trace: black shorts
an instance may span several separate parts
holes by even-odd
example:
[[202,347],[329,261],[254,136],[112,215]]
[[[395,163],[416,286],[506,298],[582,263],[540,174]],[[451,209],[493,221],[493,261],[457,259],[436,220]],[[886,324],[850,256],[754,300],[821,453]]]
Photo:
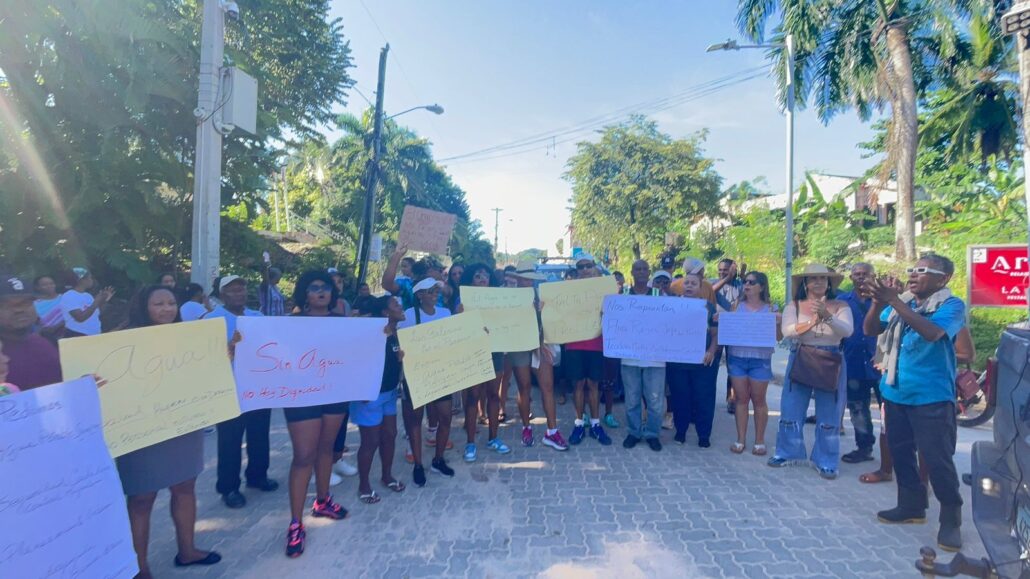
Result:
[[348,413],[349,409],[349,402],[344,402],[340,403],[336,403],[294,408],[284,408],[283,410],[287,422],[297,422],[306,420],[319,419],[324,415],[340,415]]
[[598,351],[591,351],[566,349],[563,355],[562,365],[567,379],[574,383],[586,379],[598,382],[602,379],[604,372],[604,360],[603,353]]
[[[407,405],[410,408],[414,408],[411,402],[412,398],[406,379],[401,382],[401,396],[403,403]],[[430,402],[429,404],[433,404],[453,400],[453,394],[448,394]]]
[[503,371],[504,367],[505,354],[502,352],[492,352],[492,361],[494,370],[497,375]]

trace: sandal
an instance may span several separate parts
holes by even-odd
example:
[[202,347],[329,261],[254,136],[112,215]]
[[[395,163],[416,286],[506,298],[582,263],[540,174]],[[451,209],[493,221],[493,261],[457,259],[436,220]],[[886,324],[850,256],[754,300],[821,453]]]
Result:
[[399,493],[404,491],[406,487],[403,483],[397,480],[394,480],[386,484],[386,487],[390,490],[396,493]]
[[729,450],[735,454],[740,454],[744,452],[745,446],[744,444],[738,442],[734,442]]
[[767,450],[766,445],[762,444],[755,444],[753,447],[752,454],[756,456],[764,456],[767,454]]
[[369,505],[380,503],[381,498],[374,490],[369,493],[365,494],[359,494],[359,500],[363,503]]
[[889,482],[893,480],[893,475],[890,473],[885,473],[878,470],[863,474],[859,478],[860,482],[871,484],[883,482]]

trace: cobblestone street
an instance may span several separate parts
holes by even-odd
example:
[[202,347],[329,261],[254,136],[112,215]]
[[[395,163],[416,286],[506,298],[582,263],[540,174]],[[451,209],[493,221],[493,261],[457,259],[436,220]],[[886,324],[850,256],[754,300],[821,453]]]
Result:
[[[656,453],[643,444],[630,451],[621,447],[626,427],[609,431],[615,444],[604,448],[591,438],[562,454],[540,444],[544,419],[534,418],[538,444],[526,449],[518,442],[519,428],[512,422],[502,428],[502,436],[514,451],[503,458],[486,449],[481,432],[479,461],[470,465],[460,459],[465,436],[456,417],[448,460],[458,473],[452,480],[430,472],[426,488],[415,488],[403,456],[404,441],[399,437],[395,472],[409,487],[403,494],[393,494],[378,483],[378,466],[373,466],[373,484],[383,501],[367,506],[357,502],[356,477],[348,478],[333,491],[352,516],[339,522],[307,518],[308,540],[305,554],[295,561],[284,557],[284,537],[289,520],[285,480],[292,451],[280,411],[273,414],[271,475],[283,485],[279,491],[264,495],[243,489],[250,503],[238,512],[225,508],[214,491],[215,434],[207,435],[207,468],[198,482],[198,547],[220,550],[224,562],[207,569],[173,571],[175,545],[167,515],[167,494],[163,494],[155,513],[151,543],[151,568],[157,576],[200,577],[620,577],[914,577],[919,547],[935,543],[937,510],[933,499],[927,525],[887,526],[876,522],[875,511],[894,505],[895,484],[863,485],[856,478],[875,464],[843,465],[838,481],[823,481],[811,468],[770,469],[761,457],[729,453],[734,423],[719,403],[712,448],[700,449],[692,430],[684,446],[673,443],[671,431],[663,431],[664,450]],[[964,486],[964,553],[978,557],[984,554],[969,515],[969,488]],[[971,440],[989,437],[989,430],[960,430],[958,472],[968,472]],[[771,415],[767,441],[773,449],[780,387],[772,385],[769,392]],[[560,425],[567,437],[573,416],[572,402],[558,408]],[[850,423],[841,451],[854,448]],[[347,443],[354,450],[358,442],[356,428]],[[509,416],[517,414],[513,401],[508,403]],[[623,420],[621,404],[615,414]]]

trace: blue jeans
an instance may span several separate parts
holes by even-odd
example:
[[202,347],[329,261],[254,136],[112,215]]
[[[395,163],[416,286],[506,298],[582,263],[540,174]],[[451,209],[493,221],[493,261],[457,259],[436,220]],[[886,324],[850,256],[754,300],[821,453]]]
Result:
[[[788,361],[780,403],[781,414],[777,436],[775,457],[791,460],[803,460],[807,457],[804,439],[804,423],[810,400],[814,397],[817,423],[816,427],[815,440],[810,459],[819,468],[837,471],[839,464],[840,426],[847,397],[847,375],[845,361],[842,362],[836,392],[826,392],[790,382],[789,376],[796,357],[796,351],[792,351]],[[820,349],[837,350],[834,346]]]
[[[630,435],[646,439],[659,437],[661,425],[666,411],[665,382],[665,367],[640,367],[623,364],[621,368],[621,373],[625,396],[625,406],[627,427]],[[641,425],[642,403],[646,404],[647,417],[646,425]]]

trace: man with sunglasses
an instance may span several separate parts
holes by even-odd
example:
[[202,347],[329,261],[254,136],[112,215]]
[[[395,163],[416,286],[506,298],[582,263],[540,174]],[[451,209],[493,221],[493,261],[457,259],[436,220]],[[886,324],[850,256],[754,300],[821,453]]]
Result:
[[[575,425],[569,439],[570,444],[575,445],[580,444],[587,434],[603,445],[607,446],[613,443],[600,423],[600,391],[599,384],[603,377],[604,361],[602,336],[593,339],[567,343],[562,366],[568,366],[567,377],[574,387],[574,404],[576,412]],[[578,280],[600,276],[595,259],[589,254],[582,253],[576,256],[576,269]],[[584,420],[585,409],[589,401],[590,419],[589,431]]]
[[902,295],[903,285],[896,279],[878,280],[871,278],[863,282],[862,295],[872,299],[872,305],[864,320],[863,329],[867,335],[880,336],[877,345],[882,358],[883,375],[880,390],[885,401],[887,440],[893,459],[898,488],[897,507],[877,513],[880,522],[892,524],[924,523],[928,504],[927,487],[920,479],[917,452],[927,466],[934,493],[941,504],[937,541],[940,548],[957,552],[961,547],[961,508],[963,503],[959,490],[959,480],[953,458],[957,440],[954,385],[956,376],[955,338],[965,323],[965,304],[946,288],[954,272],[954,264],[943,256],[929,254],[923,256],[914,267],[908,268],[908,294]]

